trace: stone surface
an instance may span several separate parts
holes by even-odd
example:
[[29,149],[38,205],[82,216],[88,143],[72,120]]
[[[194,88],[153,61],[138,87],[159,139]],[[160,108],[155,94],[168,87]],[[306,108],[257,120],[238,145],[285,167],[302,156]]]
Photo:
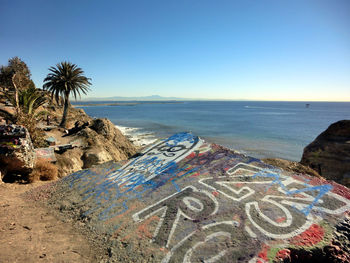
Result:
[[58,169],[58,175],[59,177],[63,177],[74,172],[81,170],[84,164],[84,163],[81,158],[83,154],[83,150],[79,148],[75,148],[75,149],[68,150],[61,154],[56,154],[57,163]]
[[0,128],[0,165],[2,172],[2,178],[7,174],[11,174],[15,173],[24,174],[30,173],[34,166],[35,162],[35,156],[36,156],[33,145],[31,141],[30,136],[28,131],[25,127],[17,125],[2,125]]
[[101,147],[100,146],[96,146],[85,151],[82,157],[83,163],[83,168],[87,168],[91,167],[95,165],[102,164],[109,161],[113,160],[112,156]]
[[350,120],[342,120],[331,125],[312,142],[305,149],[301,161],[302,164],[309,166],[318,172],[322,177],[336,181],[349,187],[350,185]]
[[80,220],[95,237],[106,241],[109,247],[108,251],[112,262],[260,262],[349,262],[349,228],[350,190],[344,186],[321,178],[287,172],[264,163],[259,159],[248,157],[214,144],[209,144],[190,133],[180,133],[154,145],[126,163],[122,164],[110,163],[77,172],[57,182],[46,202],[65,218]]
[[85,127],[75,135],[78,137],[84,137],[88,146],[84,149],[84,153],[82,159],[84,163],[83,168],[88,168],[98,164],[112,160],[116,161],[128,159],[128,158],[136,153],[136,149],[134,145],[118,130],[112,122],[107,119],[94,119],[89,126]]
[[56,154],[57,162],[59,169],[59,176],[62,177],[79,170],[97,165],[110,161],[119,161],[127,159],[136,153],[136,148],[115,126],[112,122],[107,119],[92,119],[86,115],[83,111],[74,109],[74,116],[78,119],[82,119],[83,121],[74,123],[74,127],[69,130],[70,132],[63,137],[67,144],[69,141],[72,146],[71,148],[78,147],[73,149],[68,149],[59,154]]

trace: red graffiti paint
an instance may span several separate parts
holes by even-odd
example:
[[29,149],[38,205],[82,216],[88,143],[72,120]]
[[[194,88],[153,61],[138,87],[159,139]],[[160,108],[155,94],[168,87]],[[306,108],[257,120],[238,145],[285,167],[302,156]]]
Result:
[[299,246],[312,246],[318,243],[323,239],[324,235],[324,230],[321,226],[316,224],[312,224],[307,230],[300,234],[292,238],[290,241],[291,244]]
[[288,249],[281,249],[283,250],[279,250],[276,254],[276,260],[274,261],[279,262],[290,262],[291,260],[290,254],[290,250]]
[[276,220],[277,223],[280,223],[286,221],[286,217],[278,217]]
[[350,199],[350,192],[348,188],[342,185],[340,185],[336,183],[333,181],[328,181],[324,179],[316,177],[312,177],[304,175],[292,175],[293,178],[300,181],[303,181],[310,185],[316,186],[318,185],[329,184],[333,186],[332,192],[341,196],[347,199]]
[[197,173],[193,173],[190,177],[196,177],[200,175],[200,172],[195,172]]
[[344,186],[340,185],[337,185],[333,182],[332,181],[333,188],[332,192],[337,194],[349,200],[350,198],[350,192],[348,188]]
[[186,159],[191,159],[196,157],[196,154],[197,153],[193,152],[187,156]]
[[219,192],[215,191],[212,192],[212,193],[215,197],[219,195]]
[[[268,245],[264,244],[261,250],[258,255],[258,259],[259,258],[265,261],[269,261],[268,260],[267,254],[270,249],[270,247]],[[259,259],[257,262],[261,262]]]
[[151,239],[153,236],[153,232],[152,234],[149,228],[150,223],[154,221],[160,221],[160,218],[157,216],[153,216],[147,219],[141,224],[137,227],[138,237],[140,238],[145,237]]

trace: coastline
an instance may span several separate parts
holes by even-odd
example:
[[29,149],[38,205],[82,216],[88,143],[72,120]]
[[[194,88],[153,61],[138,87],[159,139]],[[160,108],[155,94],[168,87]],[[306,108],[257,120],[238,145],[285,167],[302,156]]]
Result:
[[119,125],[115,125],[116,128],[120,130],[123,135],[127,138],[137,147],[146,147],[161,139],[155,136],[155,133],[151,132],[141,131],[141,128],[136,128],[123,126]]
[[[157,137],[155,132],[142,131],[142,128],[129,127],[117,125],[114,126],[120,130],[123,135],[131,141],[134,145],[140,149],[146,148],[156,142],[166,138]],[[315,171],[311,168],[304,165],[299,162],[285,159],[277,157],[263,157],[259,159],[264,163],[280,168],[288,172],[306,174],[320,178],[322,177]],[[252,155],[245,151],[230,148],[223,146],[237,153],[245,156],[252,157]],[[215,140],[207,140],[207,138],[203,138],[209,143],[221,145],[220,142],[215,142]]]
[[[158,103],[146,104],[140,104],[132,106],[81,106],[89,115],[98,118],[109,118],[114,124],[123,126],[140,128],[140,130],[155,133],[156,137],[165,138],[177,132],[190,131],[209,142],[219,144],[257,158],[281,158],[293,161],[300,161],[304,148],[332,123],[341,119],[347,119],[349,105],[324,103],[314,103],[311,108],[306,109],[304,104],[300,103],[274,102],[222,102],[208,101],[202,102],[194,101],[186,101],[181,104],[177,103],[165,104]],[[97,103],[92,101],[87,103]]]
[[[209,143],[217,144],[241,154],[252,157],[260,159],[282,159],[291,162],[297,162],[296,160],[281,158],[268,149],[263,147],[263,145],[252,147],[244,147],[244,144],[242,143],[241,147],[234,147],[230,142],[228,145],[227,141],[224,141],[220,138],[213,136],[203,136],[202,139]],[[116,128],[120,130],[122,134],[126,137],[137,147],[141,147],[141,148],[149,146],[159,140],[165,139],[173,134],[165,136],[158,135],[156,131],[151,131],[148,129],[141,127],[131,127],[123,125],[118,125],[114,124]],[[247,141],[246,145],[250,145]]]

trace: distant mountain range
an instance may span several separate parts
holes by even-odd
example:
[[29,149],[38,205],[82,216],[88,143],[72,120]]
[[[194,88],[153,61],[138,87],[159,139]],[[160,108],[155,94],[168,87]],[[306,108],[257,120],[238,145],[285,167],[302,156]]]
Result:
[[191,99],[175,97],[164,97],[157,95],[151,95],[151,96],[131,97],[123,97],[119,96],[107,97],[88,97],[84,99],[81,100],[84,101],[165,101],[174,100],[178,101],[189,100],[197,100],[195,99]]

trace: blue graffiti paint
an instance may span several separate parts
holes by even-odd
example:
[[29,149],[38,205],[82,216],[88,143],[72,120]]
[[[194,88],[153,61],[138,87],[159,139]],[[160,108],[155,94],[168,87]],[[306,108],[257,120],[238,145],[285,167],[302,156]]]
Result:
[[[186,170],[178,167],[176,163],[172,162],[173,163],[167,165],[166,173],[165,171],[162,176],[158,177],[153,180],[149,180],[147,181],[143,180],[142,176],[140,177],[135,176],[135,178],[131,179],[129,183],[121,186],[128,189],[122,192],[117,189],[117,194],[113,198],[114,203],[102,211],[98,216],[100,220],[106,220],[112,217],[117,216],[126,212],[129,208],[127,204],[130,200],[138,199],[142,201],[142,197],[156,190],[156,189],[170,181],[174,186],[176,191],[181,191],[181,188],[176,184],[176,180],[177,180],[197,170],[197,168],[195,169]],[[110,212],[119,206],[121,210],[117,211],[112,214]],[[120,203],[119,200],[122,198],[127,198]],[[178,176],[178,174],[183,172],[182,176]],[[89,211],[90,214],[92,211]]]
[[[98,216],[100,220],[104,220],[125,212],[128,210],[128,201],[135,199],[142,200],[143,196],[154,191],[161,186],[169,182],[173,185],[176,191],[182,191],[176,181],[185,176],[197,170],[198,168],[189,169],[179,168],[175,162],[167,160],[161,159],[154,155],[151,155],[133,159],[124,169],[112,167],[108,167],[97,171],[93,169],[84,171],[70,176],[70,187],[82,192],[82,200],[86,203],[92,202],[94,205],[83,214],[87,215],[98,212]],[[182,142],[197,143],[199,139],[190,133],[185,132],[176,134],[168,138],[164,143],[172,147],[176,146]]]
[[[182,132],[173,135],[167,139],[166,140],[165,142],[167,146],[175,146],[182,142],[189,141],[187,142],[194,143],[197,139],[198,141],[198,137],[193,135],[193,134],[186,132]],[[170,143],[171,142],[173,143]]]
[[303,209],[299,210],[301,212],[306,216],[310,213],[312,209],[318,202],[323,196],[333,189],[333,187],[329,184],[314,186],[304,183],[305,188],[294,190],[288,190],[286,186],[283,183],[277,169],[272,170],[268,170],[264,169],[264,170],[258,172],[253,175],[253,178],[259,177],[272,178],[274,179],[271,183],[268,188],[275,184],[279,185],[285,192],[287,195],[291,195],[313,191],[318,191],[317,195],[312,202],[308,206]]
[[[83,201],[90,202],[94,202],[94,207],[88,210],[83,214],[86,216],[101,209],[98,216],[100,220],[105,220],[123,213],[127,211],[128,207],[127,203],[131,200],[137,199],[141,200],[144,195],[153,191],[170,181],[177,192],[182,190],[177,184],[176,181],[183,177],[196,171],[198,168],[189,169],[181,168],[173,161],[157,167],[154,173],[162,176],[156,176],[151,180],[147,180],[145,174],[138,171],[129,172],[126,177],[117,177],[112,180],[106,175],[98,175],[97,181],[93,180],[94,187],[85,188],[84,183],[86,177],[80,177],[84,174],[77,174],[75,179],[80,178],[81,180],[79,184],[84,189],[86,189],[83,193]],[[157,160],[152,157],[144,162],[149,169],[149,164]],[[114,208],[118,212],[111,213]],[[122,184],[120,184],[120,180],[124,180]]]

